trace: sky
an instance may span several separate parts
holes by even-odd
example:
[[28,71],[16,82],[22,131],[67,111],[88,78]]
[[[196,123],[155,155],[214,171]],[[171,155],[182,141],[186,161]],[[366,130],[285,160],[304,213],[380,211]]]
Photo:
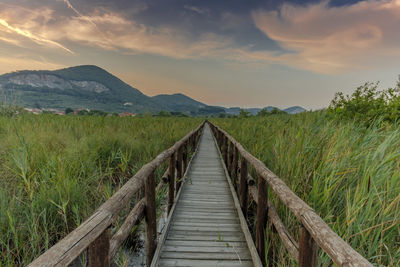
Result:
[[341,91],[348,94],[367,81],[380,81],[381,89],[395,86],[400,71],[400,0],[369,1],[343,0],[320,1],[234,0],[167,0],[0,0],[0,74],[24,69],[56,69],[79,65],[98,65],[148,95],[182,93],[210,105],[253,107],[277,106],[282,108],[297,105],[313,110],[327,107],[336,92]]

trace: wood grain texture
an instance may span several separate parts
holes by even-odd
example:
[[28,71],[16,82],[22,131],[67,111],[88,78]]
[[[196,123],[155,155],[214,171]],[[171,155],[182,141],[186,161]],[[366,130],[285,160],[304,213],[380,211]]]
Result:
[[227,266],[231,263],[240,266],[253,266],[252,256],[248,247],[246,239],[226,176],[219,153],[209,128],[206,126],[200,140],[200,144],[191,164],[186,173],[179,197],[172,212],[168,227],[165,233],[165,239],[159,246],[159,256],[154,259],[153,266],[205,266],[201,263],[207,264]]
[[[292,237],[281,220],[274,207],[272,203],[268,202],[268,217],[269,221],[273,224],[274,227],[280,237],[283,244],[293,259],[298,260],[298,245],[294,238]],[[249,186],[249,190],[251,198],[257,203],[258,201],[258,194],[256,186]]]
[[245,218],[247,218],[248,195],[248,185],[247,180],[248,172],[247,163],[246,159],[242,158],[241,159],[240,171],[239,196],[240,202],[243,214],[244,214]]
[[88,262],[90,267],[109,267],[110,265],[109,251],[110,247],[110,228],[107,228],[96,240],[89,245],[88,252]]
[[265,231],[266,225],[267,203],[267,195],[268,191],[267,189],[267,185],[264,179],[259,178],[258,181],[258,194],[257,209],[256,232],[256,245],[259,256],[264,267],[266,263],[265,254]]
[[154,171],[152,174],[150,174],[145,183],[145,201],[146,205],[145,209],[146,229],[146,244],[145,242],[146,250],[146,265],[150,267],[156,247],[157,230],[156,227],[156,212],[155,179]]
[[175,153],[171,155],[169,161],[169,180],[168,199],[168,214],[169,214],[172,208],[173,202],[174,204],[175,194],[175,168],[176,160]]
[[300,230],[299,251],[299,267],[316,267],[317,265],[317,247],[313,239],[305,227],[301,226]]

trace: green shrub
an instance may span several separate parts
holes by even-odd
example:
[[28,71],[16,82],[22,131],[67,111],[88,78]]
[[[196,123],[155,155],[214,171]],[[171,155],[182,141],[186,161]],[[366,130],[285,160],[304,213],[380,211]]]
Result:
[[334,98],[331,102],[329,109],[330,114],[334,115],[337,119],[355,119],[353,120],[364,122],[368,125],[377,120],[378,118],[383,121],[390,122],[396,122],[400,117],[400,78],[395,87],[384,90],[378,90],[379,83],[365,83],[364,85],[360,86],[350,95],[345,95],[341,92],[336,93]]

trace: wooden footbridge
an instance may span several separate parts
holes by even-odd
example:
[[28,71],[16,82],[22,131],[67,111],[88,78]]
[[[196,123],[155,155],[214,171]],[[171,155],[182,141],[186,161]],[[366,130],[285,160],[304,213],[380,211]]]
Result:
[[[97,209],[95,213],[77,228],[35,260],[28,266],[67,266],[75,263],[77,258],[85,259],[85,263],[90,266],[109,266],[124,241],[129,235],[133,226],[145,219],[146,231],[146,266],[265,266],[279,266],[273,248],[265,249],[266,230],[279,235],[284,247],[299,266],[318,266],[318,249],[325,251],[336,266],[373,266],[342,239],[317,215],[315,211],[298,197],[274,174],[261,162],[244,149],[242,145],[222,129],[207,120],[170,148],[161,153],[152,161],[144,166],[118,191],[107,201]],[[299,241],[297,242],[285,227],[268,198],[268,192],[275,194],[300,222]],[[157,236],[156,225],[156,195],[164,186],[168,186],[168,220],[161,235]],[[248,210],[250,200],[258,206],[254,212],[255,231],[250,231],[247,222],[250,217]],[[168,161],[168,167],[156,187],[156,169],[161,167],[164,161]],[[250,167],[257,173],[257,184],[249,174]],[[144,187],[144,196],[136,201],[131,210],[132,199],[139,196]],[[122,214],[127,214],[120,228],[116,226]]]

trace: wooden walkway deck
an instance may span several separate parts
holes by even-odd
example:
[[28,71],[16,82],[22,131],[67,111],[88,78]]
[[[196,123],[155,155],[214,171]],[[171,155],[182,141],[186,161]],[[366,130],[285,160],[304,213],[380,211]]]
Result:
[[[136,172],[111,198],[104,203],[84,222],[32,262],[28,267],[70,266],[84,251],[90,267],[109,267],[124,242],[128,237],[133,227],[145,219],[146,229],[146,261],[148,266],[263,266],[277,264],[279,259],[275,256],[277,251],[286,248],[288,255],[302,267],[318,267],[318,248],[324,251],[337,267],[355,267],[374,266],[332,230],[312,208],[295,194],[286,184],[223,129],[208,121],[204,122],[170,147],[162,152]],[[276,197],[295,217],[299,223],[299,237],[297,241],[283,223],[268,196],[268,191],[273,191]],[[158,240],[156,229],[156,196],[168,183],[168,204],[169,216],[162,234]],[[249,199],[257,206],[255,231],[255,247],[244,216],[249,216],[247,211]],[[271,235],[279,235],[282,246],[265,248],[266,233],[267,229]],[[169,165],[157,187],[155,171],[167,161]],[[240,204],[224,163],[225,161],[240,193]],[[116,220],[121,218],[120,213],[127,208],[131,211],[124,219],[123,224],[116,228]],[[130,206],[132,198],[141,194],[142,189],[145,194],[132,209]],[[257,173],[257,186],[249,173],[249,166]],[[188,153],[196,147],[196,152],[187,166]],[[181,183],[182,170],[186,170],[182,187],[175,187]],[[218,147],[222,149],[223,160]]]
[[236,195],[232,193],[233,188],[226,174],[226,170],[223,164],[209,126],[205,125],[197,151],[186,173],[185,179],[160,240],[153,262],[152,266],[261,266],[254,245],[247,228],[246,223],[240,209]]

